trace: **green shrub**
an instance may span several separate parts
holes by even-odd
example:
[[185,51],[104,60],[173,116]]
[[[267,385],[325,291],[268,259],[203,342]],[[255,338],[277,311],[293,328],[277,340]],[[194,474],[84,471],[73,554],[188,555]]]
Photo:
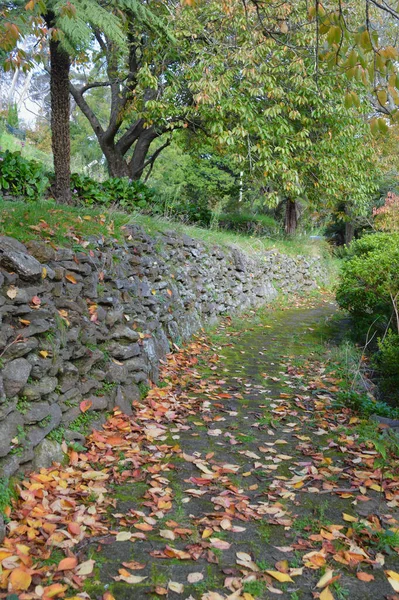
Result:
[[142,209],[147,207],[153,198],[153,193],[145,184],[139,181],[134,181],[127,178],[110,178],[103,182],[99,182],[87,176],[74,173],[71,177],[71,187],[73,200],[77,203],[89,206],[95,205],[108,207],[112,205],[126,210],[133,209]]
[[30,200],[36,200],[43,197],[49,186],[49,180],[47,176],[46,170],[40,163],[23,158],[19,152],[12,152],[8,151],[0,152],[0,191],[4,194],[16,197],[24,197]]
[[381,378],[380,385],[380,389],[387,398],[396,403],[399,401],[399,334],[390,330],[383,339],[378,339],[378,351],[374,358],[374,364],[377,371]]
[[399,234],[392,234],[380,233],[363,237],[352,244],[343,265],[341,281],[337,291],[337,300],[339,305],[350,312],[354,318],[355,329],[359,333],[365,334],[370,328],[384,331],[390,324],[393,311],[391,295],[395,296],[399,290]]

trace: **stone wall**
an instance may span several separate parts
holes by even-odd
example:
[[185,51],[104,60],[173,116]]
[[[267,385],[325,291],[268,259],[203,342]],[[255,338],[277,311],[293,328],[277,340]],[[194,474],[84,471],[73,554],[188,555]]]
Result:
[[160,233],[151,238],[140,227],[132,226],[124,230],[124,242],[90,238],[85,252],[64,248],[54,249],[51,244],[33,241],[24,245],[12,238],[0,237],[0,477],[10,476],[20,467],[37,467],[49,460],[47,445],[60,449],[54,440],[81,441],[83,429],[101,422],[106,411],[118,406],[126,413],[132,413],[131,403],[140,397],[140,384],[145,385],[149,380],[156,381],[159,361],[171,350],[173,343],[179,345],[206,323],[214,322],[221,316],[264,304],[276,297],[278,289],[286,293],[312,289],[326,274],[319,258],[290,257],[271,251],[254,258],[235,248],[213,247],[173,232]]

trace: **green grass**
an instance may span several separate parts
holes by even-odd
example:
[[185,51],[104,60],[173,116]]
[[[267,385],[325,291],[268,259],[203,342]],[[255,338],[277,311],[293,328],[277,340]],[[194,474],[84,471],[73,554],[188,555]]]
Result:
[[127,214],[106,210],[92,209],[58,205],[51,201],[47,201],[27,203],[20,201],[10,201],[0,200],[0,234],[17,238],[20,242],[26,242],[30,240],[47,240],[57,245],[73,246],[80,250],[79,241],[91,235],[121,238],[120,227],[128,222],[129,218]]
[[42,163],[49,168],[53,168],[53,162],[52,155],[38,149],[34,145],[29,142],[29,140],[23,141],[19,139],[4,130],[3,132],[0,132],[0,147],[3,151],[8,150],[12,152],[20,152],[23,157],[29,160],[34,160]]
[[319,256],[322,255],[327,258],[330,255],[327,242],[316,240],[310,240],[307,234],[294,236],[288,239],[261,238],[220,230],[204,229],[196,226],[184,224],[159,217],[151,217],[137,213],[134,217],[134,221],[143,226],[148,233],[152,234],[158,231],[172,230],[189,235],[193,238],[201,240],[208,244],[216,244],[224,246],[236,246],[251,254],[262,254],[266,251],[273,250],[286,254],[293,255]]
[[14,237],[23,242],[35,239],[47,240],[57,245],[72,246],[79,246],[79,241],[91,235],[121,238],[121,226],[128,224],[140,224],[150,235],[167,230],[173,230],[179,233],[184,233],[209,245],[217,244],[222,246],[237,247],[252,255],[262,256],[265,251],[271,250],[291,255],[322,256],[327,257],[326,243],[310,240],[306,237],[297,237],[287,240],[275,240],[267,238],[258,238],[222,231],[209,230],[187,225],[157,217],[145,216],[138,212],[131,214],[107,209],[59,205],[52,201],[44,200],[39,202],[7,201],[0,199],[0,233]]

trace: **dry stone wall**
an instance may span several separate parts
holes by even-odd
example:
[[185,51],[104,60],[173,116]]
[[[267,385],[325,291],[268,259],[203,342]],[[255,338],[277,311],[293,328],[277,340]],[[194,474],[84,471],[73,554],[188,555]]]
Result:
[[12,238],[0,237],[0,477],[8,477],[21,467],[37,467],[62,457],[59,440],[81,441],[83,428],[99,424],[107,411],[118,405],[127,415],[132,413],[132,403],[140,398],[140,386],[157,380],[159,362],[171,349],[173,343],[180,345],[205,324],[215,322],[219,317],[270,302],[281,291],[285,293],[310,290],[327,274],[319,258],[287,257],[273,251],[252,257],[237,249],[211,246],[171,231],[149,236],[138,225],[125,228],[123,242],[107,239],[89,239],[85,252],[64,248],[55,249],[44,242],[32,241],[24,245]]

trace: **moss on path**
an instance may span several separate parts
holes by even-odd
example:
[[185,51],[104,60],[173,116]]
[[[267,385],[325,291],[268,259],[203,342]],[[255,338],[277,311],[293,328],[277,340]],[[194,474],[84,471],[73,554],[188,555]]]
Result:
[[[84,580],[84,591],[92,600],[176,598],[204,600],[269,598],[339,600],[396,599],[387,571],[399,571],[398,500],[399,479],[395,458],[378,446],[382,433],[348,410],[335,408],[336,395],[346,386],[332,361],[327,341],[337,337],[339,326],[334,305],[327,301],[316,306],[251,314],[234,323],[227,322],[168,362],[164,385],[153,389],[138,410],[130,428],[131,443],[112,438],[113,450],[95,435],[88,455],[96,472],[112,462],[114,484],[108,483],[108,501],[99,509],[101,528],[93,538],[84,536],[73,551],[80,561],[95,560],[93,573]],[[89,459],[72,455],[76,466]],[[147,441],[138,444],[143,430]]]

